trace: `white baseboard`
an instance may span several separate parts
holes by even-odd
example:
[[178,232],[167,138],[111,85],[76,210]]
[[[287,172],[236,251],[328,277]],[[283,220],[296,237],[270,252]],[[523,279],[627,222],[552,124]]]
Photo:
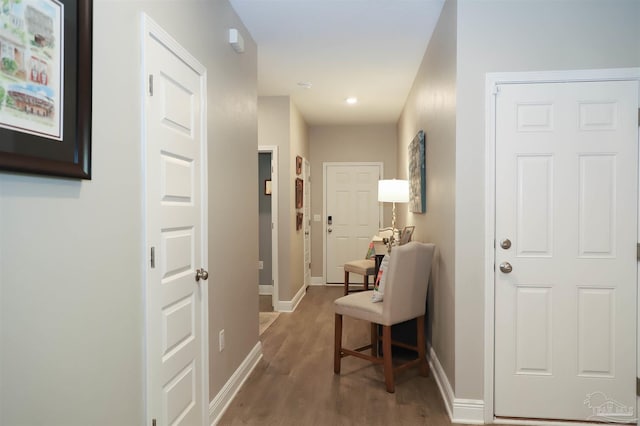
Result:
[[210,403],[209,408],[209,422],[211,426],[217,425],[222,416],[236,395],[239,390],[256,366],[262,357],[262,345],[259,341],[250,352],[238,368],[233,374],[227,382]]
[[484,400],[476,400],[456,398],[447,376],[433,348],[429,346],[429,363],[439,390],[444,401],[447,413],[453,423],[468,424],[484,424]]
[[317,277],[313,277],[312,275],[311,280],[311,285],[314,286],[320,286],[325,285],[325,281],[323,276]]
[[273,293],[273,285],[259,285],[259,295],[272,295]]
[[306,293],[306,289],[304,285],[303,285],[296,294],[292,300],[288,301],[280,301],[276,302],[276,306],[274,308],[275,311],[280,312],[294,312],[300,302]]
[[455,398],[453,405],[453,415],[452,422],[462,424],[485,424],[484,413],[484,400],[479,400],[465,399]]

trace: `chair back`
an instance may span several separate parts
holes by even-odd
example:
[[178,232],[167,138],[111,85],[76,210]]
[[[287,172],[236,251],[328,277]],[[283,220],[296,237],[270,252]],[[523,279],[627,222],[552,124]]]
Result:
[[432,262],[436,245],[418,242],[411,242],[401,246],[394,246],[390,256],[388,270],[384,272],[387,276],[385,285],[382,316],[383,320],[382,325],[393,325],[425,314],[426,299]]

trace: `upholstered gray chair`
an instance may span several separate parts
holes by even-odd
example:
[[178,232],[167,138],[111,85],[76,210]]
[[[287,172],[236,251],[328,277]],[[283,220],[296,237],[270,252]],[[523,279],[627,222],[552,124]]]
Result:
[[[363,276],[363,291],[368,291],[369,277],[375,275],[375,259],[369,258],[371,259],[361,259],[345,262],[343,266],[344,270],[344,295],[347,295],[350,291],[349,287],[350,273],[354,273]],[[382,238],[388,238],[392,235],[393,231],[391,228],[385,228],[380,230],[378,235]]]
[[[394,373],[415,366],[419,366],[420,375],[428,376],[428,367],[425,350],[424,326],[425,304],[431,267],[435,248],[433,244],[412,242],[402,246],[393,247],[388,267],[383,273],[387,275],[382,303],[373,303],[371,299],[372,291],[359,292],[338,298],[334,301],[335,318],[334,373],[340,374],[342,357],[355,356],[383,366],[386,390],[391,393],[395,392]],[[342,347],[342,337],[343,315],[371,322],[371,344],[352,350]],[[413,346],[398,342],[391,342],[391,326],[415,318],[417,322],[417,345]],[[398,346],[418,352],[416,358],[394,368],[391,349],[392,345]],[[382,357],[378,356],[377,350],[379,338],[377,324],[382,325]],[[371,348],[371,355],[361,353]]]

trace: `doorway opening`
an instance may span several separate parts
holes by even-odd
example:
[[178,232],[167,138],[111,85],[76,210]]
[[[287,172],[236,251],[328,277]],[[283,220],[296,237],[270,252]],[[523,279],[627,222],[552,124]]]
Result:
[[258,155],[258,171],[259,231],[259,278],[258,287],[260,303],[259,308],[260,312],[279,311],[278,282],[278,182],[277,163],[278,155],[276,146],[259,146]]

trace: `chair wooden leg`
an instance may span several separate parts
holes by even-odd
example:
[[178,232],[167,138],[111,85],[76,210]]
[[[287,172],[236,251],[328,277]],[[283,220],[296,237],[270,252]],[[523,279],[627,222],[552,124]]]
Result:
[[345,296],[348,295],[349,289],[349,272],[345,271],[344,274],[344,294]]
[[424,329],[424,316],[417,317],[417,339],[418,355],[420,360],[419,367],[419,372],[421,376],[428,376],[429,372],[429,367],[428,363],[426,359],[425,342]]
[[383,365],[386,388],[387,392],[392,393],[395,391],[394,378],[391,347],[391,326],[383,325]]
[[364,276],[363,283],[363,287],[366,292],[368,290],[368,286],[369,282],[368,275],[365,274]]
[[334,352],[334,374],[340,374],[341,366],[341,353],[342,349],[341,345],[342,335],[342,325],[343,319],[341,314],[335,314],[335,329]]
[[374,323],[371,323],[371,347],[372,345],[371,352],[372,356],[377,357],[378,355],[378,328],[377,330],[378,325]]

